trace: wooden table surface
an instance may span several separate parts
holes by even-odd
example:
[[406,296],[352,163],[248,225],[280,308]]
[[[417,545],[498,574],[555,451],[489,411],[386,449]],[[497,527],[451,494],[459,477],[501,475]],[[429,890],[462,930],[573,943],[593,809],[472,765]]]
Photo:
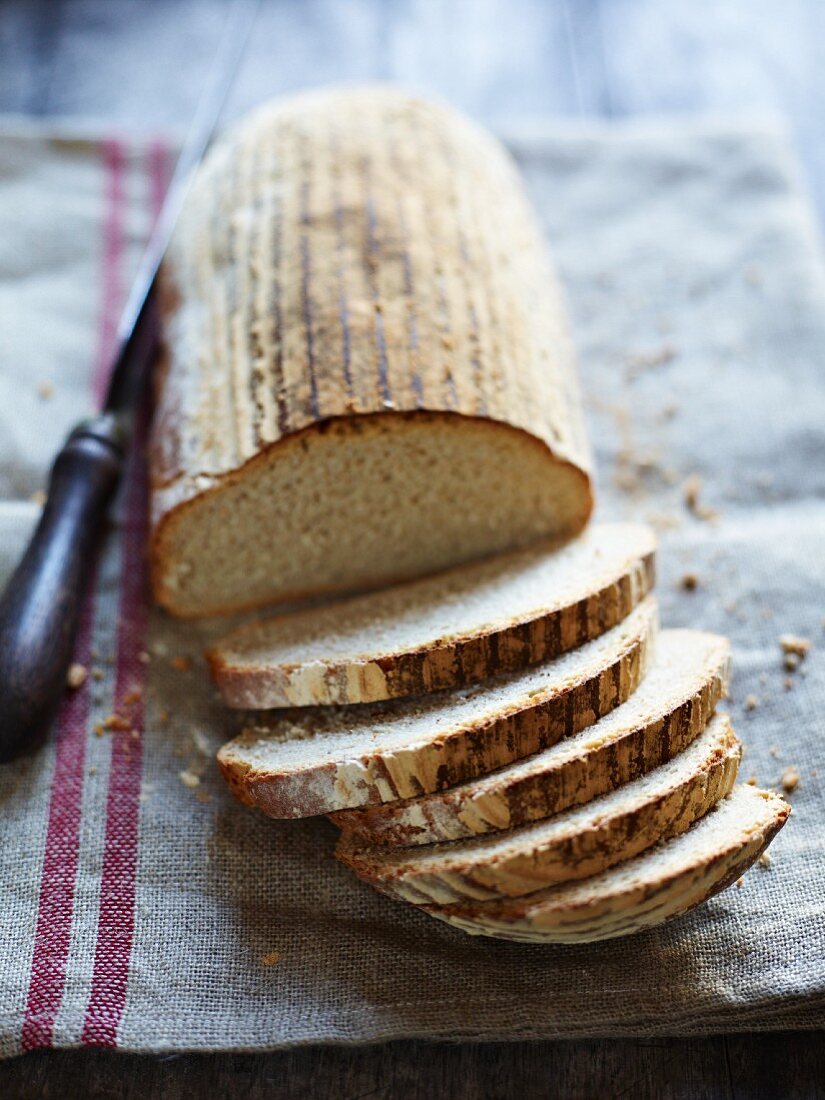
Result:
[[[444,97],[491,126],[518,119],[602,117],[705,111],[730,114],[774,112],[784,116],[796,140],[815,205],[825,215],[825,43],[821,0],[265,0],[258,25],[226,113],[234,116],[267,96],[332,80],[389,79]],[[371,1098],[375,1100],[500,1098],[607,1097],[660,1100],[825,1098],[825,1038],[816,1032],[716,1037],[704,1040],[620,1040],[565,1043],[437,1044],[409,1042],[362,1048],[313,1048],[267,1054],[138,1057],[89,1051],[35,1053],[0,1066],[0,1097],[174,1097]],[[225,17],[227,0],[0,0],[0,112],[108,122],[139,130],[185,130]]]

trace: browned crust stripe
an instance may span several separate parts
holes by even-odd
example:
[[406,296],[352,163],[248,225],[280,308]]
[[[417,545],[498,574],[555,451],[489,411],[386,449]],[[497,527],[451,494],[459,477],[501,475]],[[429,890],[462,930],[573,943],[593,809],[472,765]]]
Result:
[[[349,810],[331,815],[334,823],[368,843],[392,846],[418,845],[479,835],[500,828],[496,823],[505,820],[510,828],[526,824],[584,803],[637,778],[669,760],[691,743],[706,725],[718,702],[726,695],[731,663],[727,655],[710,673],[700,690],[676,706],[669,714],[627,731],[623,736],[569,760],[551,772],[538,770],[508,784],[504,778],[499,789],[484,792],[483,806],[471,818],[466,812],[469,803],[474,805],[472,793],[460,790],[443,792],[437,799],[406,800],[375,807]],[[408,815],[412,805],[427,824],[410,824]],[[445,834],[445,818],[449,819],[449,835]]]
[[[681,877],[678,873],[665,877],[654,887],[646,888],[622,913],[614,912],[602,933],[594,935],[586,904],[570,911],[556,929],[545,927],[531,927],[529,919],[514,912],[511,927],[503,926],[502,914],[506,912],[506,903],[462,903],[450,906],[421,906],[422,910],[469,933],[518,942],[542,943],[586,942],[628,935],[665,923],[680,916],[702,904],[733,884],[755,863],[787,821],[790,807],[777,811],[773,820],[757,833],[744,841],[736,852],[726,849],[704,863],[700,869],[704,884],[699,894],[686,903],[669,908],[656,907],[657,897]],[[495,912],[485,917],[485,905],[495,906]],[[491,915],[495,915],[496,924],[489,923]],[[529,894],[524,900],[530,902]]]
[[[323,678],[325,697],[312,701],[333,704],[362,703],[420,695],[476,683],[502,673],[518,671],[582,646],[618,625],[655,587],[655,550],[631,563],[625,574],[574,604],[497,630],[439,642],[403,653],[375,659],[384,677],[380,685],[364,677],[359,680],[359,693],[355,698],[353,673],[359,666],[354,662],[328,663]],[[211,674],[226,704],[232,707],[301,705],[290,694],[290,676],[294,667],[266,668],[268,699],[250,703],[257,672],[236,667],[224,659],[219,645],[205,653]]]
[[[444,872],[426,869],[427,848],[410,852],[410,862],[383,864],[375,849],[362,846],[343,833],[336,852],[337,857],[374,888],[416,904],[448,903],[522,895],[558,883],[589,877],[634,857],[661,840],[681,834],[709,811],[734,785],[741,756],[741,745],[727,723],[718,743],[695,772],[670,789],[636,807],[594,820],[592,827],[543,846],[526,838],[523,850],[495,858],[471,857],[463,868],[452,865]],[[425,865],[423,870],[414,861],[419,850]]]

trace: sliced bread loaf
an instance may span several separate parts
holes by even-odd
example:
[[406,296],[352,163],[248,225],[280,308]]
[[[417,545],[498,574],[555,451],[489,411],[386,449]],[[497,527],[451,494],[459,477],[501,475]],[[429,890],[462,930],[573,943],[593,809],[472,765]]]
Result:
[[686,832],[633,859],[588,879],[547,888],[526,896],[497,900],[424,907],[428,913],[469,933],[525,942],[556,943],[578,943],[624,936],[664,922],[692,908],[736,881],[764,850],[788,818],[790,806],[777,794],[742,784]]
[[544,242],[513,162],[499,143],[456,113],[387,87],[324,89],[264,106],[218,139],[197,174],[164,264],[161,300],[165,349],[153,436],[151,564],[155,598],[176,615],[203,616],[303,595],[373,588],[583,529],[592,507],[589,455],[562,294],[548,263]]
[[649,528],[628,523],[593,526],[571,544],[538,547],[452,570],[380,592],[242,627],[220,642],[207,654],[214,680],[228,706],[261,709],[290,706],[361,703],[422,694],[471,683],[546,660],[581,645],[618,624],[654,586],[655,537]]
[[641,684],[628,700],[593,725],[535,755],[449,789],[411,799],[332,814],[335,823],[371,843],[387,845],[426,844],[482,834],[539,820],[601,795],[659,765],[681,751],[703,729],[727,686],[730,656],[730,642],[721,636],[684,630],[663,631],[658,638],[653,659]]
[[633,857],[663,839],[684,832],[732,789],[742,751],[726,714],[715,716],[693,743],[683,753],[638,779],[594,801],[538,823],[476,839],[410,849],[390,849],[366,845],[344,832],[335,854],[359,876],[378,889],[417,904],[434,903],[441,905],[472,899],[479,900],[526,894],[554,884],[595,875],[622,861]]
[[306,709],[267,715],[221,748],[217,758],[223,773],[238,798],[275,817],[300,817],[401,798],[444,788],[544,748],[594,722],[627,699],[642,678],[658,622],[655,599],[650,595],[614,629],[574,651],[519,673],[507,673],[488,682],[393,704],[369,704],[362,707]]

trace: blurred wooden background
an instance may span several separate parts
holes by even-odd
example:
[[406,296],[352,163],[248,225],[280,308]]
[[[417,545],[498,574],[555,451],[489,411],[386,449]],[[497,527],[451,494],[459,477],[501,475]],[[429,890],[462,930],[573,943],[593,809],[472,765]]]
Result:
[[[825,215],[825,0],[263,0],[259,21],[226,113],[233,117],[266,97],[306,86],[342,80],[391,80],[445,98],[492,127],[557,118],[604,118],[701,112],[782,115],[793,134],[816,207]],[[385,1100],[578,1098],[617,1097],[658,1100],[825,1098],[825,1040],[818,1034],[779,1034],[692,1040],[627,1040],[566,1043],[441,1045],[412,1042],[369,1048],[315,1048],[283,1053],[142,1058],[86,1052],[38,1053],[0,1067],[0,1097],[299,1097]],[[227,0],[0,0],[0,112],[115,124],[129,131],[185,130],[226,16]]]
[[[493,127],[511,120],[593,116],[604,118],[699,111],[782,114],[794,132],[820,209],[825,210],[825,142],[821,136],[825,110],[825,9],[821,0],[262,0],[262,10],[227,114],[236,115],[266,97],[314,84],[343,80],[393,80],[445,98]],[[139,128],[185,128],[226,16],[228,0],[0,0],[0,111],[108,120]]]

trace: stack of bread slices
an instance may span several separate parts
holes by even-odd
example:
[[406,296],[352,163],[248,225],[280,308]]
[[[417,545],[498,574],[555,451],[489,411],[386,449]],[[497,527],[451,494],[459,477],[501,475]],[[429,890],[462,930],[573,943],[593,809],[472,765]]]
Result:
[[587,525],[593,508],[592,466],[563,298],[517,170],[498,142],[449,109],[385,88],[328,89],[265,106],[215,144],[194,182],[161,273],[164,341],[152,445],[152,578],[156,600],[179,617],[211,616],[301,598],[372,592],[243,627],[211,649],[211,671],[228,706],[250,710],[244,731],[218,754],[223,774],[240,800],[278,818],[330,814],[342,831],[338,857],[371,886],[469,932],[522,940],[575,942],[622,935],[678,915],[738,878],[782,827],[789,810],[775,794],[735,784],[741,745],[717,704],[726,692],[728,641],[688,630],[658,632],[652,532],[629,524]]
[[247,728],[218,753],[223,774],[240,800],[280,819],[328,813],[341,829],[337,856],[369,885],[469,932],[525,941],[577,942],[627,934],[680,914],[737,879],[765,848],[787,817],[788,806],[775,794],[735,783],[742,749],[727,715],[716,710],[728,682],[729,644],[722,636],[687,630],[659,631],[654,588],[654,536],[643,526],[604,523],[561,546],[540,546],[317,609],[285,615],[241,628],[210,650],[213,676],[229,706],[267,708],[250,716]]

